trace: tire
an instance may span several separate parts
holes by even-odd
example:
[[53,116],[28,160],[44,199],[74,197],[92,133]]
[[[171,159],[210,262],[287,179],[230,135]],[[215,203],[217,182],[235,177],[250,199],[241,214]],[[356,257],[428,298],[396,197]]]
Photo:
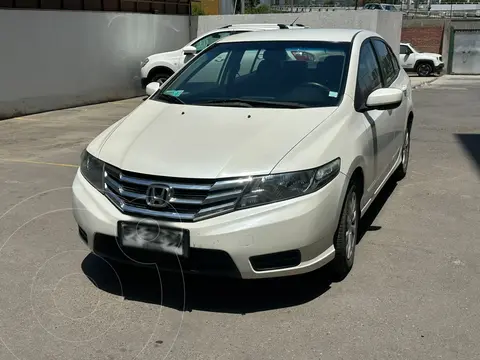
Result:
[[416,67],[416,71],[418,75],[418,76],[425,77],[429,76],[431,75],[433,71],[433,67],[430,63],[426,62],[420,62]]
[[150,82],[159,82],[161,83],[168,79],[168,78],[174,73],[168,70],[158,70],[153,73],[153,75],[151,75],[149,83]]
[[404,138],[404,142],[402,148],[401,154],[402,158],[401,162],[397,168],[395,172],[394,176],[397,181],[399,181],[405,178],[406,177],[408,168],[410,152],[410,135],[411,131],[410,127],[408,127],[405,132]]
[[345,198],[337,230],[334,239],[335,257],[331,264],[331,268],[333,275],[336,280],[343,280],[348,274],[353,266],[355,254],[355,249],[358,239],[360,216],[360,192],[357,183],[353,180],[349,185]]

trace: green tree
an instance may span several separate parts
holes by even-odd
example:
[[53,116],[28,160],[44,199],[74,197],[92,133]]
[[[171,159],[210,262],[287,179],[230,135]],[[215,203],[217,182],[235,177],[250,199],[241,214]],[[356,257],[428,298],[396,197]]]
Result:
[[192,3],[191,6],[191,14],[195,16],[207,15],[203,9],[200,3]]

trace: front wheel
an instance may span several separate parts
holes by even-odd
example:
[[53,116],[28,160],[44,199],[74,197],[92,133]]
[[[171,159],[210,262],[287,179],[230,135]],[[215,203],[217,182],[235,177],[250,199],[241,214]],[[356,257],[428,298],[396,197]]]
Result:
[[340,280],[346,277],[353,266],[356,246],[358,238],[360,215],[360,192],[358,186],[354,181],[349,186],[344,202],[338,227],[334,239],[335,257],[331,264],[333,272],[335,277]]
[[163,70],[158,72],[157,72],[151,77],[150,82],[157,82],[161,84],[167,80],[173,73],[169,71]]
[[416,70],[418,75],[422,77],[426,77],[430,75],[433,72],[433,68],[431,64],[427,63],[420,63],[417,67],[417,69]]

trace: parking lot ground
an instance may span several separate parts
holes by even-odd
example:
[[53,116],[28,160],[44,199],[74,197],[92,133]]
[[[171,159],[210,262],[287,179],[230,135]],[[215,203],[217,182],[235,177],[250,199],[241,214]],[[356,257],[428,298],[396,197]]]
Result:
[[433,82],[439,79],[441,76],[435,74],[431,76],[425,77],[418,76],[417,74],[411,73],[409,75],[411,82],[412,88],[417,88]]
[[389,182],[362,222],[363,236],[358,246],[354,268],[344,282],[332,283],[324,270],[304,276],[264,281],[236,281],[166,274],[147,269],[117,268],[90,254],[79,239],[71,211],[71,185],[81,151],[94,136],[138,105],[142,99],[136,99],[29,116],[0,122],[0,360],[93,359],[251,359],[419,359],[480,359],[480,261],[480,121],[480,79],[467,77],[443,77],[414,92],[415,112],[409,175],[402,183]]

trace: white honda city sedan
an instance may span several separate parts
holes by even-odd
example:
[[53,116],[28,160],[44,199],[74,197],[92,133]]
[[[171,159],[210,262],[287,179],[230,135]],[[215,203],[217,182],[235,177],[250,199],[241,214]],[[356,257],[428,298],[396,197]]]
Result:
[[[128,115],[107,129],[91,142],[82,154],[81,165],[73,184],[74,215],[79,227],[80,236],[93,252],[105,258],[139,264],[156,263],[160,269],[246,278],[278,277],[309,272],[329,263],[338,276],[345,277],[353,265],[361,218],[388,179],[393,176],[398,180],[406,176],[410,144],[410,133],[414,117],[410,81],[389,45],[377,33],[361,30],[339,29],[303,29],[250,32],[224,38],[201,52],[183,68],[163,84],[153,83],[147,86],[150,97]],[[289,56],[293,53],[321,54],[322,56]]]

